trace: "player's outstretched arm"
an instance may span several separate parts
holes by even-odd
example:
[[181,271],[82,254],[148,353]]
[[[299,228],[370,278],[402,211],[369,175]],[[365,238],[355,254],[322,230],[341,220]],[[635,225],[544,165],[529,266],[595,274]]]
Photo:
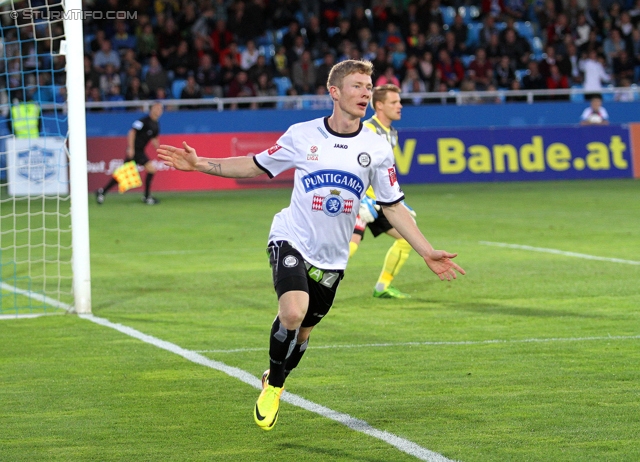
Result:
[[407,240],[417,253],[421,255],[430,269],[442,280],[446,280],[457,279],[456,271],[463,275],[466,273],[462,268],[451,260],[457,256],[457,253],[452,253],[442,250],[435,250],[420,231],[406,207],[402,203],[398,203],[391,206],[383,206],[385,216],[402,237]]
[[222,177],[233,178],[251,178],[264,173],[256,164],[251,157],[215,158],[210,158],[198,157],[196,151],[184,141],[182,148],[166,145],[160,145],[157,150],[158,157],[166,165],[182,171],[196,171]]

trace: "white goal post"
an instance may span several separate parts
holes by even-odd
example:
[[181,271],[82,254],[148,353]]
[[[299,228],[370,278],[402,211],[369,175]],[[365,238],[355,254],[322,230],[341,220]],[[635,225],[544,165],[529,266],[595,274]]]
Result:
[[0,126],[0,317],[15,316],[29,316],[63,311],[84,314],[91,313],[91,285],[84,79],[84,44],[81,0],[23,1],[0,1],[0,111],[6,120],[7,128]]

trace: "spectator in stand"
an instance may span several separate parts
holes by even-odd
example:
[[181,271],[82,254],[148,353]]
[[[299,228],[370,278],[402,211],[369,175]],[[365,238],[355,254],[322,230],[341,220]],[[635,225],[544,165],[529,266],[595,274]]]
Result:
[[455,44],[455,48],[459,54],[467,54],[468,52],[466,44],[468,36],[468,27],[463,18],[459,13],[455,14],[453,24],[449,27],[449,32],[453,35]]
[[234,80],[236,76],[242,69],[236,64],[232,61],[230,56],[226,55],[221,62],[220,70],[219,74],[220,76],[219,81],[224,95],[228,94],[230,84]]
[[405,50],[405,46],[404,42],[400,42],[396,44],[391,46],[390,47],[391,64],[397,72],[402,69],[403,65],[407,58],[407,54]]
[[370,24],[365,14],[365,9],[362,5],[358,5],[353,9],[350,20],[350,29],[357,32],[364,28],[369,28]]
[[[546,79],[546,84],[547,88],[551,90],[558,89],[570,89],[569,81],[567,76],[561,74],[557,65],[554,64],[549,67],[549,75]],[[568,100],[570,95],[554,95],[549,99],[558,100]]]
[[[105,96],[105,101],[108,102],[117,102],[124,101],[124,97],[121,93],[121,89],[120,85],[113,85]],[[122,108],[109,108],[112,110],[122,110]]]
[[186,40],[181,40],[176,49],[169,56],[167,60],[167,70],[173,72],[173,79],[186,80],[187,76],[197,68],[197,62],[195,54],[189,49],[189,45]]
[[605,10],[600,6],[600,0],[590,0],[589,7],[585,12],[587,20],[593,30],[599,31],[602,30],[606,16]]
[[590,98],[590,106],[586,108],[581,114],[580,123],[582,125],[609,125],[609,116],[607,110],[602,105],[602,97],[598,94],[593,94]]
[[417,2],[411,1],[401,13],[400,24],[400,31],[403,36],[408,37],[415,34],[410,30],[412,29],[411,24],[415,23],[420,31],[421,19],[418,12],[418,6]]
[[531,61],[528,66],[528,73],[523,77],[522,81],[522,85],[523,89],[530,90],[539,90],[547,88],[545,78],[540,74],[539,70],[538,63],[534,61]]
[[553,23],[548,26],[547,31],[547,45],[554,45],[563,41],[566,35],[571,35],[571,31],[568,23],[567,16],[563,13],[559,13]]
[[638,27],[640,23],[640,0],[635,0],[633,7],[629,9],[629,13],[632,23],[636,29]]
[[261,17],[261,11],[259,6],[255,5],[255,3],[250,1],[246,2],[242,0],[237,0],[231,6],[229,10],[228,23],[228,30],[232,33],[242,42],[254,39],[264,33],[264,18]]
[[483,26],[479,34],[479,46],[486,48],[489,44],[491,40],[492,35],[500,33],[495,24],[495,19],[492,15],[487,15],[482,18]]
[[442,84],[445,83],[447,89],[451,89],[458,88],[464,76],[464,69],[459,60],[453,60],[445,49],[441,49],[438,54],[438,62],[437,66]]
[[248,74],[249,80],[253,82],[257,82],[259,75],[263,73],[267,74],[268,80],[272,80],[273,74],[271,67],[267,64],[265,55],[259,55],[256,63],[248,70]]
[[587,21],[586,14],[582,13],[577,16],[577,24],[573,30],[575,37],[574,43],[577,47],[581,47],[583,45],[588,42],[591,29],[591,25]]
[[145,100],[149,99],[149,93],[147,87],[140,80],[137,76],[136,76],[131,79],[127,88],[125,92],[125,100],[130,101],[136,101]]
[[[500,61],[503,55],[502,53],[503,49],[501,44],[499,40],[499,33],[493,33],[490,38],[487,46],[482,47],[485,48],[488,61],[495,65]],[[510,61],[512,67],[515,69],[515,63],[511,62],[511,58],[507,55]]]
[[611,29],[609,32],[609,36],[604,40],[603,45],[603,49],[607,64],[607,68],[612,69],[614,60],[620,56],[621,51],[626,50],[628,44],[622,38],[620,31],[617,29]]
[[155,53],[158,47],[158,41],[151,24],[146,24],[137,39],[137,47],[136,47],[138,59],[144,62],[153,54]]
[[219,55],[220,62],[223,62],[228,55],[234,64],[239,67],[241,63],[241,54],[238,47],[237,42],[233,41],[229,43],[228,47],[221,51]]
[[446,49],[449,55],[453,59],[460,58],[464,54],[462,49],[458,47],[458,44],[456,43],[455,34],[449,30],[445,32],[444,36],[445,38],[445,43],[440,47]]
[[157,88],[154,98],[151,98],[160,101],[168,99],[167,98],[167,89],[162,87],[161,88]]
[[511,19],[518,21],[525,21],[528,15],[528,11],[529,3],[523,0],[504,0],[504,10],[503,12],[505,17]]
[[614,96],[614,100],[618,102],[630,102],[634,101],[635,97],[634,98],[635,89],[631,89],[631,81],[626,78],[622,78],[619,84],[620,88],[615,91]]
[[120,68],[121,63],[119,54],[114,50],[112,48],[112,43],[106,39],[102,41],[100,50],[94,54],[93,65],[96,70],[100,73],[104,73],[108,64],[112,64],[114,68],[117,72]]
[[496,81],[498,88],[510,89],[512,83],[515,79],[515,73],[508,56],[504,55],[496,65],[494,69],[494,74]]
[[115,33],[111,40],[112,40],[112,45],[115,51],[119,52],[122,56],[124,49],[135,49],[137,44],[136,36],[128,33],[128,29],[125,21],[121,19],[116,19],[114,23]]
[[176,26],[175,21],[172,17],[166,19],[165,23],[158,36],[158,57],[163,64],[165,64],[169,58],[169,56],[175,52],[179,44],[182,40],[182,35]]
[[400,83],[398,79],[395,75],[393,66],[387,66],[387,67],[383,75],[382,75],[376,80],[375,85],[376,87],[388,84],[392,84],[400,88]]
[[85,83],[91,85],[91,87],[99,87],[100,83],[100,73],[93,67],[92,62],[90,56],[86,55],[84,57],[84,65]]
[[[401,89],[403,94],[419,93],[423,93],[427,91],[426,88],[425,83],[421,80],[418,72],[416,68],[412,68],[407,70],[406,75],[402,83]],[[410,103],[417,106],[422,104],[422,98],[418,97],[410,97]]]
[[[367,53],[367,54],[372,53],[372,45],[374,46],[373,50],[377,47],[377,42],[373,41],[373,36],[369,28],[361,28],[358,32],[358,41],[354,44],[358,49],[362,51],[364,60],[364,54]],[[375,56],[375,50],[372,55]]]
[[330,47],[337,50],[345,40],[347,40],[352,43],[356,43],[358,41],[357,30],[352,29],[350,19],[344,18],[339,21],[339,31],[329,38],[329,42],[328,43]]
[[215,30],[211,33],[210,38],[212,43],[212,47],[218,57],[224,49],[225,50],[234,39],[233,34],[229,31],[227,29],[225,20],[219,18],[216,22]]
[[410,23],[406,32],[402,32],[405,37],[405,42],[407,51],[412,54],[418,45],[418,37],[421,32],[419,25],[417,22]]
[[245,48],[240,54],[240,66],[243,70],[248,71],[257,61],[260,54],[253,40],[248,40]]
[[106,40],[106,35],[104,30],[98,29],[95,34],[94,38],[90,42],[90,46],[89,44],[91,54],[94,55],[99,51],[100,51],[102,47],[102,43]]
[[116,70],[113,64],[109,63],[105,66],[105,71],[100,77],[100,90],[103,95],[107,95],[112,94],[112,88],[115,86],[121,87],[121,79],[119,74]]
[[444,25],[444,20],[442,12],[440,8],[441,4],[440,0],[433,0],[430,2],[426,2],[419,4],[418,9],[418,13],[419,17],[423,18],[423,22],[420,29],[427,30],[428,26],[431,22],[436,22],[441,29]]
[[[278,95],[278,91],[274,83],[266,72],[262,72],[264,73],[259,74],[256,80],[255,90],[258,97],[274,97]],[[271,108],[275,107],[275,102],[262,102],[257,104],[261,108]]]
[[522,69],[527,67],[531,50],[530,46],[526,40],[518,40],[515,31],[512,29],[507,29],[504,42],[501,47],[500,55],[508,55],[513,66],[517,69]]
[[310,51],[305,50],[298,61],[294,62],[292,66],[292,82],[299,94],[313,94],[316,87],[315,83],[317,78],[316,67],[312,59]]
[[546,52],[542,59],[539,61],[538,65],[540,73],[542,74],[544,78],[548,78],[551,73],[551,66],[556,65],[556,54],[555,49],[552,45],[548,45],[545,49]]
[[586,91],[599,93],[602,89],[602,82],[611,82],[611,78],[605,70],[603,63],[602,64],[603,59],[598,56],[596,50],[591,50],[589,53],[587,58],[581,61],[579,65],[584,77],[584,82],[583,87]]
[[[235,77],[230,83],[226,96],[230,98],[245,97],[252,97],[256,96],[255,88],[248,78],[246,71],[240,70]],[[250,103],[231,103],[230,109],[234,110],[240,108],[246,108],[257,109],[257,103],[254,102]]]
[[389,64],[389,57],[387,56],[387,52],[385,48],[381,46],[378,46],[376,58],[372,62],[374,67],[374,71],[373,76],[379,76],[383,74]]
[[290,75],[289,70],[289,64],[286,51],[288,50],[283,46],[279,46],[275,54],[272,59],[273,74],[277,77],[287,77]]
[[306,27],[306,34],[308,46],[314,57],[319,57],[329,50],[328,42],[329,38],[326,29],[321,27],[319,18],[314,15],[308,18],[308,23]]
[[316,76],[315,87],[321,86],[325,86],[330,72],[335,63],[335,59],[334,55],[330,52],[326,52],[323,57],[323,61],[321,65],[317,68],[316,72]]
[[[89,94],[86,100],[88,102],[99,102],[103,101],[102,96],[100,92],[100,89],[96,87],[91,87],[89,91]],[[101,111],[101,109],[99,108],[90,108],[89,110],[90,112],[94,112]]]
[[319,85],[316,89],[316,96],[321,97],[312,101],[311,105],[311,109],[320,110],[325,110],[333,108],[333,103],[327,92],[327,88],[325,83],[325,85]]
[[[528,100],[527,99],[526,95],[508,95],[506,98],[506,102],[525,102]],[[509,89],[512,91],[518,91],[522,90],[521,83],[517,79],[513,79],[511,83],[511,87]]]
[[388,48],[392,45],[396,45],[401,42],[403,42],[403,38],[395,23],[390,22],[386,26],[386,30],[381,34],[380,39],[380,44],[383,46]]
[[[294,39],[294,43],[292,47],[287,50],[287,59],[290,67],[294,63],[299,60],[303,53],[306,49],[303,36],[299,36]],[[350,43],[349,41],[344,43]]]
[[629,50],[631,54],[632,59],[634,59],[638,66],[640,63],[640,28],[633,29],[633,31],[631,36]]
[[477,48],[475,54],[475,58],[469,65],[467,75],[468,79],[474,82],[476,91],[484,91],[493,82],[494,78],[493,67],[490,62],[487,61],[486,56],[486,51],[482,48]]
[[[186,84],[182,90],[180,95],[180,99],[201,99],[203,96],[200,86],[197,84],[194,73],[190,72],[187,77]],[[196,109],[200,107],[196,105],[181,105],[181,108],[188,109]],[[176,95],[173,96],[176,97]]]
[[501,20],[505,9],[504,0],[481,0],[481,12],[483,16],[487,15],[492,16],[496,19]]
[[200,59],[198,68],[195,73],[195,77],[196,81],[200,87],[204,96],[222,97],[223,93],[220,84],[220,77],[213,63],[211,56],[205,53]]
[[302,35],[300,31],[300,26],[297,20],[293,20],[289,22],[289,23],[287,32],[283,35],[282,40],[282,45],[288,50],[292,48],[294,44],[296,37],[301,37]]
[[636,64],[629,55],[626,49],[622,49],[618,54],[618,55],[613,61],[613,71],[614,81],[616,86],[621,86],[621,82],[624,80],[632,81],[634,77]]
[[433,55],[436,55],[438,51],[445,42],[445,40],[441,27],[436,21],[429,23],[428,27],[428,31],[426,37],[426,43]]
[[577,47],[572,43],[567,46],[567,55],[564,60],[558,63],[560,71],[570,79],[570,84],[582,84],[583,78],[579,68],[579,57],[577,53]]
[[167,73],[162,66],[157,56],[154,55],[149,58],[149,66],[145,78],[145,82],[151,94],[155,94],[159,88],[167,89],[169,85],[169,79]]
[[433,54],[429,51],[425,51],[419,60],[418,64],[418,68],[421,78],[425,81],[426,91],[435,91],[438,82],[436,78],[437,74],[436,67],[433,61]]

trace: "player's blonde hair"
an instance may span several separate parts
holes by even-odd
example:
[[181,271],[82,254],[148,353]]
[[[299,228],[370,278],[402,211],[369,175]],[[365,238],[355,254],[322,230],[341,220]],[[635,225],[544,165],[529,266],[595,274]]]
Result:
[[384,103],[389,92],[395,92],[399,94],[401,93],[401,89],[397,86],[393,84],[384,84],[386,85],[377,86],[373,88],[371,103],[371,107],[376,111],[376,103],[380,102]]
[[345,77],[354,73],[360,73],[371,76],[373,73],[373,65],[370,61],[360,60],[345,60],[333,66],[329,74],[327,82],[327,89],[333,86],[337,87],[341,89]]

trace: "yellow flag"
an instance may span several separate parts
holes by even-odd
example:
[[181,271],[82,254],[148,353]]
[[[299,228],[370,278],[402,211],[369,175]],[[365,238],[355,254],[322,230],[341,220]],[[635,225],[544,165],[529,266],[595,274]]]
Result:
[[142,181],[135,162],[132,160],[125,163],[113,172],[113,176],[118,183],[118,189],[120,193],[123,193],[130,189],[142,186]]

